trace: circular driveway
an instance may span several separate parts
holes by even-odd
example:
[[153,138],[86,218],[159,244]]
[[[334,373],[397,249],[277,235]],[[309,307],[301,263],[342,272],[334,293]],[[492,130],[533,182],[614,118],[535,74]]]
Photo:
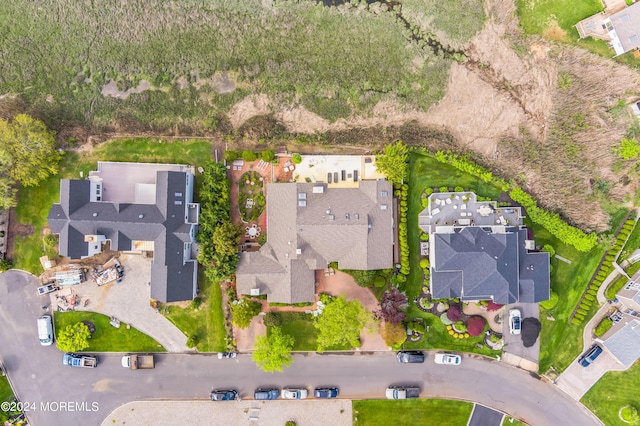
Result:
[[435,365],[431,353],[424,364],[398,364],[394,353],[317,354],[296,354],[290,368],[279,374],[269,374],[258,370],[248,354],[232,359],[219,359],[214,355],[164,354],[156,355],[156,369],[131,371],[120,367],[120,354],[101,354],[99,368],[91,369],[63,367],[60,353],[54,346],[42,347],[37,340],[36,319],[41,313],[42,298],[36,295],[37,280],[25,273],[10,271],[0,275],[0,326],[1,355],[17,396],[24,403],[34,404],[26,413],[32,425],[98,425],[112,410],[126,402],[149,399],[207,399],[211,388],[233,387],[240,391],[243,398],[250,397],[256,387],[263,385],[312,387],[326,385],[340,386],[341,397],[350,399],[383,398],[385,387],[394,384],[416,384],[422,387],[424,397],[432,397],[475,401],[522,419],[532,426],[564,424],[596,425],[601,424],[589,411],[555,387],[521,370],[477,356],[464,356],[462,364],[456,367]]

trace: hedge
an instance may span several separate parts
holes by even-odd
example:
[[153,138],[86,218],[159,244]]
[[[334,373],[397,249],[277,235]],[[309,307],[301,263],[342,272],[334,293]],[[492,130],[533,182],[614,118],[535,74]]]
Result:
[[588,234],[583,231],[564,222],[557,213],[549,212],[537,206],[536,201],[527,193],[519,188],[513,188],[509,194],[512,199],[524,207],[529,218],[544,227],[561,241],[574,247],[579,251],[588,252],[597,244],[597,235],[594,233]]
[[607,317],[602,320],[594,330],[594,334],[598,337],[601,337],[612,327],[613,323],[611,319]]

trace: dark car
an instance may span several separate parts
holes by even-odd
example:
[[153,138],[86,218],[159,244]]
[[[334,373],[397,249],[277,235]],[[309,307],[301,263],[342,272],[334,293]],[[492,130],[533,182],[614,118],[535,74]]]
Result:
[[397,358],[400,363],[424,363],[425,357],[423,352],[419,351],[401,351],[397,353]]
[[587,367],[593,363],[598,357],[602,353],[603,349],[598,345],[594,345],[578,359],[581,366]]
[[330,398],[336,398],[339,394],[339,389],[334,387],[324,387],[320,388],[321,387],[314,389],[314,397],[317,398],[321,398],[325,399]]
[[239,393],[235,390],[213,390],[210,395],[211,402],[212,401],[229,401],[237,399]]
[[280,393],[279,389],[275,388],[258,388],[254,393],[254,398],[257,400],[273,400],[278,399]]

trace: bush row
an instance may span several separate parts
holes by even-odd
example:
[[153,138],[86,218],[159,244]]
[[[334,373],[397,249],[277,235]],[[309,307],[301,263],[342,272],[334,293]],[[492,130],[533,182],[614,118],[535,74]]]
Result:
[[260,158],[261,159],[266,162],[271,162],[275,160],[275,153],[271,150],[265,150],[260,153],[248,150],[240,151],[227,150],[224,154],[224,158],[227,162],[231,162],[241,158],[242,159],[248,162],[252,162]]
[[450,151],[437,151],[433,157],[438,161],[442,163],[448,164],[463,172],[467,173],[476,177],[486,183],[491,183],[503,191],[508,191],[510,187],[509,183],[501,178],[493,176],[492,172],[474,162],[467,156],[462,156],[455,154]]
[[409,255],[409,248],[407,236],[407,217],[408,207],[407,203],[408,193],[408,184],[403,184],[396,192],[397,194],[399,190],[400,202],[400,222],[398,226],[399,232],[399,245],[401,258],[400,265],[400,275],[398,275],[397,279],[400,284],[405,283],[410,272]]
[[549,212],[537,206],[536,201],[527,193],[521,189],[516,187],[511,190],[509,194],[512,199],[524,207],[529,218],[533,221],[544,227],[560,240],[566,244],[571,245],[581,252],[589,252],[597,243],[597,235],[594,233],[588,234],[578,228],[574,227],[563,221],[557,213]]

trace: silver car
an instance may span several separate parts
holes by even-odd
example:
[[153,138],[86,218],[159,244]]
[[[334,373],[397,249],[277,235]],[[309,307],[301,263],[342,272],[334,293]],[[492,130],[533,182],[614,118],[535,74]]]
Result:
[[285,399],[306,399],[308,396],[308,390],[303,388],[285,388],[282,392],[282,397]]

